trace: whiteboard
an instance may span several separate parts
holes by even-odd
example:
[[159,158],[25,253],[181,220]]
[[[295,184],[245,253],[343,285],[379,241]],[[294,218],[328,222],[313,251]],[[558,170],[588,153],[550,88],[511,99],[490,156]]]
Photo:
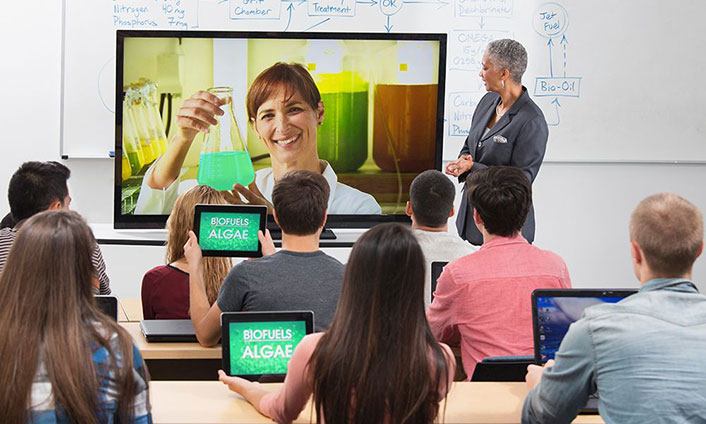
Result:
[[363,32],[444,32],[448,37],[443,159],[455,159],[467,134],[473,109],[485,92],[477,74],[485,45],[494,38],[515,38],[528,49],[529,63],[523,81],[534,101],[541,107],[551,130],[545,159],[549,161],[606,162],[706,162],[706,87],[700,74],[706,67],[706,55],[702,54],[706,31],[700,30],[706,3],[700,0],[678,0],[670,3],[633,0],[559,1],[553,2],[526,0],[64,0],[63,33],[61,154],[71,157],[106,157],[114,145],[115,29],[134,29]]

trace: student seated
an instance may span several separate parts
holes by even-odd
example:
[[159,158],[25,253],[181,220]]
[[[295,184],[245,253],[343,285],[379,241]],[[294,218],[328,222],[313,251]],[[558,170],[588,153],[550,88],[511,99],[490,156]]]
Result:
[[[189,277],[187,261],[184,255],[184,245],[187,241],[189,231],[194,229],[194,210],[196,204],[228,204],[220,192],[208,186],[198,185],[183,193],[176,201],[173,209],[167,221],[166,265],[157,266],[146,273],[143,277],[141,295],[144,319],[189,319]],[[202,258],[204,284],[209,305],[215,302],[222,283],[232,266],[231,260],[227,258],[217,257]]]
[[209,307],[204,287],[201,250],[193,233],[184,248],[190,271],[190,289],[191,317],[198,340],[204,346],[216,345],[220,337],[220,312],[251,311],[277,311],[310,310],[314,312],[315,331],[325,330],[331,322],[340,291],[344,267],[338,260],[319,251],[319,238],[326,220],[329,187],[323,176],[309,171],[299,170],[287,173],[277,181],[273,190],[273,218],[282,230],[282,249],[276,252],[268,231],[266,236],[259,233],[264,258],[242,261],[231,269],[223,283],[216,303]]
[[94,267],[92,257],[96,243],[89,227],[77,213],[66,211],[47,211],[36,214],[25,221],[11,249],[0,278],[0,394],[0,420],[4,423],[66,423],[151,422],[147,373],[139,351],[133,344],[130,335],[111,318],[103,314],[96,305],[93,294]]
[[465,374],[471,379],[477,362],[488,356],[532,355],[534,351],[531,314],[531,293],[537,288],[570,288],[569,273],[563,260],[558,255],[531,245],[520,233],[531,205],[531,184],[520,168],[495,166],[471,173],[468,178],[466,191],[476,225],[483,235],[483,244],[479,251],[449,263],[439,278],[433,301],[427,312],[431,328],[440,341],[460,342]]
[[631,256],[635,274],[642,286],[639,292],[615,304],[596,305],[585,310],[583,317],[569,328],[553,361],[548,361],[544,369],[530,364],[526,380],[531,390],[525,401],[522,417],[523,423],[571,422],[592,393],[599,392],[599,412],[606,422],[625,423],[706,423],[706,296],[702,295],[691,281],[693,263],[702,252],[704,244],[703,217],[697,208],[686,200],[674,194],[662,193],[643,199],[632,214],[629,227]]
[[444,174],[436,170],[427,170],[415,177],[410,186],[410,198],[406,206],[406,214],[411,217],[413,233],[420,245],[426,259],[424,300],[427,308],[431,301],[431,262],[449,262],[476,251],[478,249],[455,234],[448,233],[448,218],[454,215],[455,186]]
[[[68,210],[71,202],[68,190],[67,181],[70,176],[70,170],[65,166],[57,162],[51,161],[49,162],[25,162],[13,175],[8,186],[8,199],[11,212],[8,222],[15,221],[15,226],[0,229],[0,272],[3,268],[11,246],[17,235],[18,231],[26,220],[40,211],[61,209]],[[109,279],[106,273],[106,268],[101,251],[96,242],[93,249],[92,260],[94,271],[96,293],[104,295],[111,293]]]
[[220,380],[242,396],[260,412],[280,423],[288,423],[297,418],[312,394],[318,422],[337,423],[431,423],[435,421],[441,401],[450,389],[455,369],[455,361],[449,347],[436,341],[425,319],[423,299],[424,281],[424,259],[422,251],[410,231],[402,225],[390,223],[379,225],[364,233],[354,246],[347,266],[341,296],[329,331],[307,335],[294,350],[283,386],[276,392],[265,391],[259,384],[235,377],[229,377],[219,370]]

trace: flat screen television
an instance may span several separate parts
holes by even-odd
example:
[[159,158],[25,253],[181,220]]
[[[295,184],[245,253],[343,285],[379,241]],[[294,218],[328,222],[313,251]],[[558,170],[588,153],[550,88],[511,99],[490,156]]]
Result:
[[[325,117],[317,132],[316,150],[324,175],[336,190],[329,207],[328,228],[363,228],[387,221],[408,221],[405,210],[410,182],[426,169],[441,169],[447,34],[363,33],[322,33],[117,30],[116,77],[114,226],[121,229],[142,228],[163,228],[178,195],[199,183],[218,188],[208,176],[228,179],[239,166],[251,167],[255,183],[267,199],[274,182],[273,161],[280,160],[258,136],[248,118],[245,101],[248,88],[259,73],[278,62],[299,63],[310,73],[321,95]],[[176,116],[183,102],[197,91],[226,86],[232,102],[231,138],[239,137],[246,153],[226,160],[225,171],[212,172],[216,166],[208,157],[214,150],[213,139],[203,132],[197,135],[185,155],[170,156],[170,141],[177,130]],[[159,185],[150,175],[157,161],[167,161],[180,175],[170,183]],[[341,199],[346,193],[354,197]]]

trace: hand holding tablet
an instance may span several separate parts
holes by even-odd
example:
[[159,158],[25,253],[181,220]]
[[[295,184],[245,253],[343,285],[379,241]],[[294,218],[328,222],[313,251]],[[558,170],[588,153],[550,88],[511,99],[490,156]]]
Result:
[[264,237],[266,230],[267,207],[259,205],[204,205],[200,204],[195,206],[194,231],[198,240],[203,256],[238,257],[262,257],[262,245],[257,232],[262,231]]

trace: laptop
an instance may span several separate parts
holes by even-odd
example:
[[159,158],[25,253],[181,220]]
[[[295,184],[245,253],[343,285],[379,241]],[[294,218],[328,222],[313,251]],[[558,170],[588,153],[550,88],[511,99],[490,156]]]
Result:
[[[535,363],[541,365],[554,358],[564,337],[568,330],[570,325],[582,317],[585,309],[598,304],[609,303],[616,303],[638,291],[631,289],[608,290],[600,289],[537,289],[532,294],[532,315],[534,342]],[[594,394],[590,397],[586,406],[579,413],[598,414],[598,395]]]
[[145,338],[149,342],[198,342],[192,323],[190,319],[183,319],[181,320],[144,320],[140,321],[140,328]]
[[434,293],[437,287],[438,279],[442,273],[444,268],[448,263],[443,261],[436,261],[431,263],[431,300],[433,301],[434,297]]
[[314,323],[314,313],[310,311],[288,311],[286,312],[230,312],[221,314],[222,339],[222,367],[227,375],[241,377],[251,381],[270,382],[283,382],[287,371],[287,367],[295,348],[306,335],[313,333]]
[[94,297],[99,310],[116,321],[118,321],[118,301],[117,297],[108,295],[96,295]]

